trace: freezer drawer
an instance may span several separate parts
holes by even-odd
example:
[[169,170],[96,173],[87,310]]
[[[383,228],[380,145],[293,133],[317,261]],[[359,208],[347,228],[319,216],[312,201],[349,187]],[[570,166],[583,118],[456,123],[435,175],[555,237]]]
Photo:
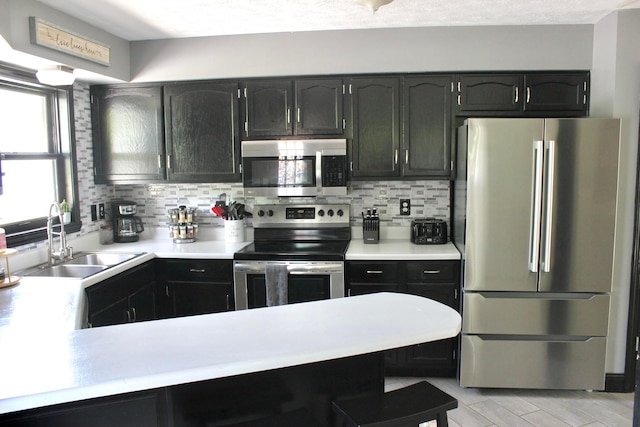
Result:
[[464,293],[463,302],[463,319],[462,332],[470,334],[541,335],[606,336],[608,329],[609,307],[609,295],[601,294],[579,294],[559,296],[555,294],[546,296],[540,293]]
[[462,335],[461,346],[460,385],[464,387],[556,389],[603,390],[605,385],[605,366],[606,338],[602,337],[589,338],[582,341],[561,341],[523,340],[486,336]]

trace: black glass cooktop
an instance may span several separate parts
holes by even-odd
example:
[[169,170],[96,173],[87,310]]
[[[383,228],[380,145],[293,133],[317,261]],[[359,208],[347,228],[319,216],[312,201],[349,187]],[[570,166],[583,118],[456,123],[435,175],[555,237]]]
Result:
[[345,255],[349,242],[345,241],[302,242],[284,241],[256,241],[235,253],[234,259],[239,260],[306,260],[339,261],[344,260]]

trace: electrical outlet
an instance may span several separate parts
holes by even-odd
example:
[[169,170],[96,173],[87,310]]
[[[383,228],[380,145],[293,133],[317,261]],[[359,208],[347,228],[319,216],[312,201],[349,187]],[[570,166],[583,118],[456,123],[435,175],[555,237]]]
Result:
[[98,218],[97,213],[97,205],[93,204],[92,204],[90,208],[91,210],[91,221],[95,222]]
[[100,219],[104,219],[105,217],[105,207],[104,203],[100,203],[98,206],[98,218]]
[[411,215],[410,214],[411,210],[411,206],[410,199],[401,199],[400,202],[400,215],[405,216]]

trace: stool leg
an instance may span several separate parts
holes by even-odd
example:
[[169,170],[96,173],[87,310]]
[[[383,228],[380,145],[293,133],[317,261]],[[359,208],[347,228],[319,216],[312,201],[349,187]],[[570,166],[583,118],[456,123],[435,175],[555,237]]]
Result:
[[437,415],[437,427],[448,427],[448,421],[447,412],[445,411],[446,412],[442,412]]

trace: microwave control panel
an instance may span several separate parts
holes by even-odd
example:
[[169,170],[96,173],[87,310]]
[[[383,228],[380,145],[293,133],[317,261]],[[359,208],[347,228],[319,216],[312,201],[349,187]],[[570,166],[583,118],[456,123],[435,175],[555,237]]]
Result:
[[323,187],[336,187],[345,186],[347,178],[346,167],[346,156],[322,156],[322,183]]

